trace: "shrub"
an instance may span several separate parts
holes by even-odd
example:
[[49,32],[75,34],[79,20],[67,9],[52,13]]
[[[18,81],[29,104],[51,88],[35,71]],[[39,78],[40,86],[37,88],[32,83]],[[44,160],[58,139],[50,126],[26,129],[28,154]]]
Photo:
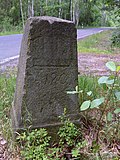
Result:
[[37,129],[30,131],[32,132],[26,131],[28,132],[23,132],[19,137],[18,135],[17,139],[21,145],[21,152],[22,156],[26,159],[24,160],[34,160],[32,159],[36,160],[41,159],[47,160],[46,150],[46,146],[47,147],[49,146],[49,142],[51,137],[49,136],[48,135],[47,131],[44,129],[42,128],[38,130]]
[[112,46],[120,47],[120,28],[116,29],[113,33],[111,40],[112,44]]

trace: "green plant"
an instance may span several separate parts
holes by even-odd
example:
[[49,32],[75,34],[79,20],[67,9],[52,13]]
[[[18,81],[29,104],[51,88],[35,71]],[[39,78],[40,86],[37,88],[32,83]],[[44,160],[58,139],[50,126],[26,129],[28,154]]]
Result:
[[[88,109],[90,109],[99,108],[104,102],[104,106],[102,110],[103,110],[103,115],[104,113],[106,108],[110,106],[109,102],[112,103],[113,108],[115,108],[113,111],[116,115],[117,114],[120,112],[120,107],[116,108],[117,107],[118,100],[119,102],[120,100],[120,87],[119,83],[116,83],[119,81],[117,81],[119,77],[118,78],[118,74],[120,70],[120,66],[116,66],[114,62],[110,61],[111,62],[107,62],[106,65],[107,68],[111,70],[110,71],[114,72],[114,74],[109,76],[103,76],[98,79],[98,84],[102,86],[103,90],[105,90],[105,94],[106,93],[104,97],[96,98],[98,99],[93,99],[92,101],[88,100],[83,102],[80,108],[81,111]],[[109,112],[108,115],[108,120],[110,120],[110,116],[111,112]],[[92,95],[92,92],[91,93]]]
[[113,32],[111,40],[111,45],[113,46],[120,47],[120,28],[118,28]]
[[0,74],[0,117],[1,123],[0,128],[7,140],[9,140],[9,139],[11,136],[11,131],[9,132],[7,131],[12,129],[11,128],[10,124],[11,124],[9,112],[10,112],[11,105],[13,100],[13,96],[15,88],[15,85],[16,79],[15,75],[10,72],[8,73],[10,74]]
[[49,146],[49,142],[51,137],[47,135],[49,134],[47,132],[46,130],[42,128],[43,129],[36,129],[34,130],[21,133],[17,138],[17,139],[21,145],[21,154],[25,159],[26,160],[34,160],[32,159],[36,160],[40,159],[47,160],[47,154],[46,156],[47,147]]
[[[27,130],[27,131],[20,134],[17,138],[19,145],[20,143],[21,153],[22,157],[26,160],[30,160],[34,159],[39,160],[37,159],[50,160],[54,159],[57,160],[66,160],[66,158],[71,157],[79,157],[80,155],[80,148],[82,148],[85,144],[85,143],[81,141],[81,134],[79,130],[67,117],[66,113],[66,109],[64,109],[64,111],[63,115],[60,116],[61,121],[63,125],[60,127],[58,133],[57,133],[59,137],[59,143],[56,145],[50,146],[50,138],[52,137],[49,137],[47,132],[45,129],[41,129],[37,130],[37,129],[31,131]],[[77,153],[78,151],[78,155]]]
[[73,148],[71,152],[72,152],[72,157],[77,158],[82,158],[82,153],[81,155],[80,150],[84,148],[88,145],[86,140],[84,140],[82,141],[77,143],[75,147]]
[[[91,122],[92,122],[94,126],[93,128],[95,133],[94,137],[95,138],[90,141],[92,142],[90,147],[92,152],[96,155],[96,159],[98,156],[98,159],[102,159],[101,152],[101,140],[102,142],[102,143],[106,143],[112,146],[115,142],[116,146],[119,146],[120,132],[120,116],[119,118],[120,110],[120,87],[119,78],[120,66],[118,66],[113,62],[111,61],[106,63],[106,67],[110,70],[111,74],[108,76],[103,76],[98,78],[97,92],[96,96],[93,96],[93,94],[94,90],[88,90],[87,86],[85,97],[86,95],[86,100],[81,103],[80,104],[80,110],[85,116],[85,119],[88,119],[87,115],[91,116],[92,120],[94,116],[94,122],[90,121],[89,122],[89,126]],[[79,98],[82,94],[83,97],[83,90],[80,90],[81,88],[77,86],[75,91],[69,91],[66,93],[71,94],[78,94]],[[77,150],[75,153],[77,154]],[[86,114],[83,113],[88,113]]]
[[60,138],[60,145],[68,144],[66,145],[70,146],[75,146],[75,143],[76,145],[78,138],[79,140],[80,135],[80,131],[79,130],[75,125],[75,124],[70,121],[66,116],[66,109],[64,109],[64,113],[61,117],[60,115],[61,122],[63,123],[63,126],[59,128],[58,134]]
[[48,159],[52,160],[53,159],[60,160],[60,156],[61,148],[57,147],[52,147],[54,148],[49,148],[48,151],[47,156],[48,154]]
[[14,34],[21,33],[22,33],[22,29],[23,31],[21,23],[17,24],[18,25],[14,24],[13,26],[12,19],[11,17],[6,16],[6,18],[5,16],[1,22],[0,20],[0,35]]
[[[111,127],[112,131],[111,129],[113,135],[116,134],[119,136],[119,129],[114,129],[114,125],[118,127],[116,128],[119,128],[119,120],[120,106],[119,108],[120,102],[120,87],[119,83],[117,83],[119,78],[118,75],[118,74],[120,70],[120,66],[116,66],[114,62],[111,61],[106,63],[106,67],[112,72],[114,73],[109,76],[103,76],[98,79],[98,83],[102,88],[104,91],[105,95],[96,99],[84,101],[81,106],[80,109],[82,111],[89,109],[100,109],[101,113],[101,114],[98,119],[98,123],[99,122],[105,121],[106,125],[105,126],[106,133],[108,133]],[[95,141],[97,146],[99,146],[98,144],[99,136],[101,128],[102,127],[98,127],[96,128],[97,130],[96,139]],[[112,123],[112,127],[108,126],[111,125],[112,120],[115,123]],[[110,141],[111,134],[109,134],[109,139]],[[111,140],[111,142],[114,138],[114,135]],[[117,123],[117,125],[114,124]],[[93,148],[95,148],[94,146]]]
[[98,78],[94,76],[93,76],[81,75],[83,76],[78,76],[78,89],[76,89],[80,91],[78,95],[79,97],[79,105],[81,105],[85,100],[89,98],[93,98],[95,99],[100,89],[100,87],[97,82],[98,80]]
[[[1,137],[2,135],[7,142],[7,146],[9,151],[8,151],[9,153],[7,154],[11,154],[11,152],[13,156],[12,157],[16,155],[17,154],[16,151],[16,143],[13,141],[12,136],[13,136],[12,133],[12,129],[10,115],[10,109],[12,105],[13,97],[15,88],[16,76],[16,70],[6,69],[7,70],[3,70],[5,71],[3,72],[0,71],[1,72],[0,75],[0,127]],[[1,69],[2,71],[2,68]]]
[[3,74],[4,75],[0,75],[0,116],[1,118],[4,112],[5,115],[5,110],[7,115],[8,115],[8,110],[10,109],[12,101],[13,101],[13,96],[15,88],[15,85],[16,79],[15,75],[11,74],[7,75]]
[[74,159],[72,160],[82,158],[84,159],[86,157],[83,152],[82,154],[80,151],[80,150],[87,146],[87,144],[86,140],[83,140],[82,134],[82,130],[81,132],[80,127],[78,128],[75,124],[71,122],[67,116],[66,112],[66,108],[64,108],[64,112],[60,117],[62,125],[63,124],[59,129],[58,133],[59,137],[59,157],[60,159],[64,157],[66,159]]

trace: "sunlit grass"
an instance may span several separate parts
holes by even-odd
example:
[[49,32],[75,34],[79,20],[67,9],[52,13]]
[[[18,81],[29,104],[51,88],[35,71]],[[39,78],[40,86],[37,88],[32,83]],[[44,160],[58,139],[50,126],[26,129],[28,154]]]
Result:
[[0,77],[0,115],[1,117],[5,108],[10,108],[13,100],[13,95],[15,90],[16,76],[14,74],[8,75],[9,74],[5,75],[7,74],[1,74]]
[[113,53],[113,51],[111,47],[111,40],[110,42],[112,31],[106,31],[104,32],[95,34],[85,38],[86,39],[80,40],[78,42],[78,53],[89,53],[108,54]]
[[0,32],[0,36],[8,35],[17,34],[22,34],[24,32],[21,30],[11,30],[13,31],[8,31]]

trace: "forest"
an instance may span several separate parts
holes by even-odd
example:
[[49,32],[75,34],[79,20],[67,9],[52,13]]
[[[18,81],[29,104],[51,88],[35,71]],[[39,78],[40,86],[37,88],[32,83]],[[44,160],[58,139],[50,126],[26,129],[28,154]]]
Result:
[[118,26],[120,21],[120,0],[0,0],[0,32],[3,32],[13,30],[21,30],[24,25],[27,18],[35,16],[43,16],[47,15],[48,16],[52,16],[61,18],[73,21],[76,25],[77,27],[100,26]]

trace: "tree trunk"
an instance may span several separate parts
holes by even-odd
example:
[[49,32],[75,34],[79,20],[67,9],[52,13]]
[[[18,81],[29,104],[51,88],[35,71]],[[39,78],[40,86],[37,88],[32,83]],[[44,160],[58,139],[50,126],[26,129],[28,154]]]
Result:
[[76,16],[77,4],[77,0],[74,0],[73,5],[73,21],[76,25]]
[[61,6],[62,0],[59,0],[59,17],[60,19],[62,14],[62,10]]
[[75,14],[76,20],[76,25],[78,26],[79,25],[80,13],[80,6],[79,8],[80,4],[78,0],[76,3],[76,8],[75,12],[76,10]]
[[31,17],[31,5],[30,0],[28,0],[28,18]]
[[72,13],[73,17],[72,19],[74,23],[76,23],[76,19],[75,15],[76,11],[76,0],[74,0],[73,5],[73,11],[72,9],[73,15]]
[[34,17],[34,0],[32,0],[32,17]]
[[70,17],[72,18],[70,18],[72,22],[73,20],[73,0],[71,0],[70,9]]
[[22,19],[23,29],[24,27],[24,18],[22,5],[22,0],[20,0],[20,8]]
[[78,0],[74,0],[73,5],[73,12],[72,16],[73,14],[73,19],[72,19],[74,23],[78,26],[79,23],[80,13],[79,1]]
[[34,15],[34,0],[32,0],[32,2],[29,0],[28,1],[28,18],[31,17],[35,16]]

